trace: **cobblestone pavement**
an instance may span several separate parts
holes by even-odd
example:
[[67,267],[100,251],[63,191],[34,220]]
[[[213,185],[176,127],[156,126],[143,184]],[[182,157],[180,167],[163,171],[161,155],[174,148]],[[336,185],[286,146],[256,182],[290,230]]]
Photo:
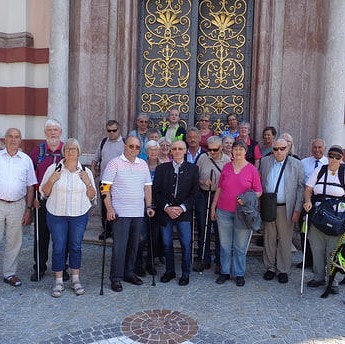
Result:
[[[108,277],[111,248],[106,247],[106,265],[104,295],[100,296],[102,245],[83,244],[82,272],[81,279],[87,294],[76,297],[67,285],[61,299],[55,299],[50,296],[50,289],[53,283],[53,275],[50,269],[41,282],[31,282],[33,237],[32,228],[26,228],[19,264],[18,275],[23,281],[23,285],[17,289],[0,282],[0,343],[94,343],[103,344],[118,343],[193,343],[197,344],[222,343],[345,343],[345,333],[344,302],[345,286],[340,286],[340,295],[330,295],[328,299],[320,299],[323,288],[310,289],[306,287],[304,295],[300,296],[301,270],[293,267],[287,284],[279,284],[277,280],[265,281],[262,277],[264,269],[261,257],[254,256],[248,257],[246,279],[246,285],[242,288],[236,287],[233,279],[220,286],[215,283],[216,276],[211,269],[201,274],[193,272],[189,286],[182,287],[178,286],[177,279],[165,284],[159,283],[159,276],[164,273],[164,265],[157,265],[156,286],[152,286],[152,278],[149,274],[143,278],[145,284],[139,287],[123,282],[123,292],[115,293],[111,291]],[[301,259],[301,252],[293,253],[293,266]],[[3,243],[0,243],[0,265],[3,258]],[[311,270],[306,270],[305,281],[311,278]]]

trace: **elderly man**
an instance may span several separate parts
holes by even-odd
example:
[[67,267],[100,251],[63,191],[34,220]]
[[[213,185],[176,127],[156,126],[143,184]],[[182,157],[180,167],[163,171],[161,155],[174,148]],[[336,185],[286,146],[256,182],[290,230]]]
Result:
[[228,130],[224,130],[220,135],[221,139],[227,136],[233,137],[231,138],[236,139],[239,135],[238,125],[238,121],[235,115],[233,114],[229,114],[227,117]]
[[[311,151],[312,155],[306,158],[302,159],[302,164],[304,168],[304,182],[306,183],[309,178],[315,169],[322,165],[328,164],[328,159],[324,154],[326,147],[325,141],[321,138],[317,138],[312,141],[311,147]],[[305,259],[306,263],[306,267],[312,267],[313,263],[312,254],[310,246],[309,239],[307,239],[306,252]],[[300,219],[300,228],[302,225],[305,212],[303,208]],[[301,242],[304,243],[304,233],[301,233]],[[303,262],[299,262],[297,265],[298,268],[302,268]]]
[[[210,215],[207,219],[207,212],[210,211],[210,207],[215,193],[221,172],[225,164],[231,161],[229,157],[222,152],[222,139],[217,136],[212,136],[207,139],[208,149],[208,154],[201,155],[197,162],[197,166],[199,167],[199,175],[200,195],[195,205],[196,216],[198,227],[198,255],[196,261],[193,266],[193,270],[199,272],[210,268],[211,264],[211,252],[210,248],[211,226]],[[216,264],[215,273],[219,275],[220,271],[219,239],[217,222],[213,220],[213,228],[215,235],[215,262]],[[205,236],[205,230],[207,235]]]
[[163,127],[161,131],[162,136],[165,136],[169,142],[172,142],[178,140],[183,140],[185,141],[186,134],[186,130],[182,127],[179,124],[180,116],[180,112],[176,109],[172,109],[169,114],[168,120],[169,122],[168,126]]
[[152,208],[152,198],[151,187],[152,183],[149,169],[145,161],[137,157],[141,148],[139,138],[130,136],[126,139],[124,153],[119,157],[114,158],[108,164],[104,172],[101,184],[101,192],[105,197],[104,202],[107,212],[107,220],[111,221],[113,240],[113,244],[110,277],[112,290],[116,292],[122,292],[122,287],[121,280],[137,285],[141,285],[143,281],[135,275],[134,270],[140,235],[140,231],[144,224],[144,211],[150,217],[154,216],[154,212]]
[[6,231],[6,238],[3,265],[3,270],[4,282],[14,287],[18,287],[22,284],[21,280],[16,276],[18,261],[18,256],[22,243],[22,226],[30,224],[32,220],[32,214],[34,194],[34,186],[37,182],[32,162],[29,156],[19,150],[21,139],[21,133],[19,129],[11,128],[6,131],[5,138],[5,149],[0,151],[0,237],[1,239]]
[[265,280],[272,280],[277,273],[279,283],[287,283],[291,264],[291,248],[293,232],[293,223],[298,222],[303,203],[304,179],[304,174],[303,167],[300,161],[288,156],[287,142],[283,139],[279,139],[273,143],[273,154],[262,159],[261,162],[260,170],[264,192],[274,192],[276,187],[279,176],[282,170],[282,176],[279,183],[277,194],[277,215],[276,220],[269,222],[264,222],[264,244],[263,257],[266,270],[264,277]]
[[200,144],[201,140],[201,136],[199,131],[196,127],[192,127],[187,130],[186,139],[186,141],[188,146],[187,153],[185,157],[188,162],[193,163],[195,164],[201,155],[201,154],[206,153],[201,147]]
[[136,123],[136,129],[133,130],[128,133],[128,136],[134,136],[138,138],[140,142],[141,146],[141,150],[138,156],[140,158],[146,160],[147,156],[145,148],[145,144],[149,141],[148,136],[149,116],[146,114],[140,114],[137,116]]
[[[98,147],[91,165],[91,169],[95,177],[99,176],[101,181],[102,179],[105,168],[110,160],[121,155],[124,149],[124,141],[121,135],[121,128],[119,122],[115,120],[110,120],[106,122],[107,137],[103,138]],[[99,240],[103,240],[111,237],[111,228],[110,224],[106,223],[106,209],[104,205],[103,201],[101,201],[101,215],[103,231],[99,236]],[[104,231],[106,229],[105,237],[104,239]]]
[[[39,186],[47,169],[50,165],[59,163],[62,158],[62,150],[63,142],[61,141],[62,127],[58,121],[54,119],[49,119],[45,122],[44,129],[44,133],[46,140],[35,147],[30,154],[36,173]],[[48,255],[49,249],[50,233],[46,221],[47,210],[46,209],[46,200],[39,195],[34,205],[38,206],[38,239],[35,232],[34,253],[34,271],[31,276],[31,281],[39,281],[44,275],[47,268]],[[64,271],[64,281],[68,280],[69,276],[66,268]],[[37,238],[38,240],[38,257],[37,257]]]
[[183,160],[186,153],[186,145],[184,141],[179,140],[172,143],[171,150],[173,161],[158,165],[153,185],[153,194],[158,216],[166,261],[166,271],[159,281],[166,283],[176,277],[174,257],[173,238],[173,226],[176,225],[180,242],[182,249],[182,275],[179,281],[179,285],[183,286],[188,285],[191,266],[191,232],[192,212],[196,196],[199,190],[199,175],[197,166]]

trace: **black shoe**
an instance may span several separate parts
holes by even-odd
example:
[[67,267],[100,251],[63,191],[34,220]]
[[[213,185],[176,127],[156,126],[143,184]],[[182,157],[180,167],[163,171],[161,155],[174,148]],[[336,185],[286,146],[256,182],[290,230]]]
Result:
[[135,268],[135,274],[138,276],[142,277],[146,276],[146,274],[145,269],[141,266],[139,266]]
[[224,284],[226,280],[229,280],[230,278],[231,277],[227,274],[222,274],[217,278],[216,283],[219,284]]
[[176,278],[176,273],[169,273],[165,272],[163,276],[160,278],[160,282],[165,283],[167,283],[171,281],[171,280]]
[[63,281],[65,282],[69,280],[70,278],[70,276],[68,272],[66,271],[68,270],[63,270]]
[[151,275],[156,275],[157,273],[156,269],[150,265],[147,265],[146,267],[146,271]]
[[340,285],[344,285],[345,283],[345,278],[340,282],[339,283]]
[[337,286],[332,286],[330,290],[330,293],[335,295],[339,294],[339,287]]
[[278,282],[283,284],[288,282],[288,277],[287,273],[279,273],[278,276]]
[[[310,262],[306,262],[305,264],[305,268],[311,268],[313,264]],[[301,262],[299,262],[296,266],[296,268],[302,269],[303,265],[303,261]]]
[[267,270],[269,271],[266,271],[263,277],[264,279],[268,281],[273,279],[275,277],[275,273],[273,271]]
[[39,273],[39,277],[36,271],[34,271],[31,276],[30,279],[31,281],[35,282],[40,281],[43,277],[44,276],[44,272],[42,271]]
[[185,286],[189,284],[189,276],[182,276],[179,280],[178,284],[181,286]]
[[115,292],[121,292],[123,289],[122,285],[120,281],[114,281],[116,282],[112,282],[111,285],[111,289]]
[[309,281],[308,280],[307,286],[310,287],[315,288],[321,286],[323,286],[327,283],[323,280],[319,281],[313,279]]
[[237,276],[236,279],[236,286],[241,287],[243,287],[245,284],[245,280],[243,276]]
[[[104,232],[103,232],[99,235],[98,239],[102,241],[104,241]],[[110,232],[106,232],[106,239],[109,238],[113,237],[112,236],[112,233]]]
[[128,283],[130,283],[136,285],[142,285],[143,283],[143,281],[139,278],[137,276],[133,275],[134,276],[128,276],[124,277],[124,281]]

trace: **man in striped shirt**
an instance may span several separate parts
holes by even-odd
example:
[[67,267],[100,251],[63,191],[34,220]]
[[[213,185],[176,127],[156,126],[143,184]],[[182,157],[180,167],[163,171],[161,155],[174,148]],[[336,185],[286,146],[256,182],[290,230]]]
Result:
[[105,196],[104,201],[107,211],[107,220],[111,221],[113,240],[113,244],[110,277],[112,290],[116,292],[122,292],[121,279],[131,284],[140,285],[144,282],[136,276],[134,272],[136,256],[139,242],[140,231],[143,225],[145,211],[149,217],[154,216],[154,212],[152,208],[152,193],[151,189],[152,185],[150,173],[147,165],[145,161],[137,157],[141,148],[139,139],[130,135],[126,140],[123,154],[119,157],[112,159],[108,164],[104,172],[101,185],[101,195]]

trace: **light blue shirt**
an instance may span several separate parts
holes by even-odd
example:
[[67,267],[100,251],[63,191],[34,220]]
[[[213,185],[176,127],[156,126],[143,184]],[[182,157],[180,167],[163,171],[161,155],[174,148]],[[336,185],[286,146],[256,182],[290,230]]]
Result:
[[[283,166],[284,161],[280,162],[278,162],[275,160],[273,164],[272,168],[267,178],[267,184],[266,188],[267,192],[274,192],[282,166]],[[284,189],[285,191],[285,169],[284,171],[280,181],[277,194],[277,204],[286,203],[286,199]]]

